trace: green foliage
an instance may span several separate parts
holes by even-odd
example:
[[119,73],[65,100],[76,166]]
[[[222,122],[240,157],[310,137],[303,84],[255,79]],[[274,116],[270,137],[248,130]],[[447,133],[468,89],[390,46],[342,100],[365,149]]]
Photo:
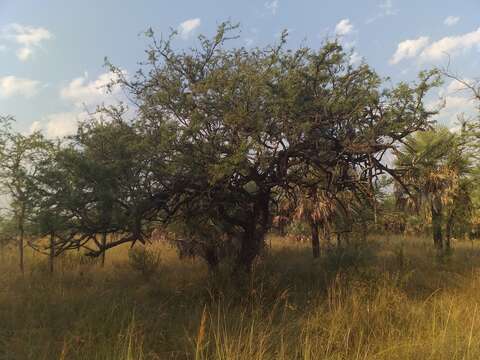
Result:
[[[217,232],[227,234],[226,238],[240,239],[237,261],[247,272],[263,245],[265,233],[269,229],[273,200],[282,188],[314,184],[327,192],[351,191],[354,195],[364,191],[370,179],[390,170],[381,163],[383,155],[409,133],[429,127],[431,114],[423,106],[422,100],[428,89],[438,83],[438,74],[434,72],[421,74],[419,83],[413,86],[402,84],[392,89],[382,89],[382,79],[365,64],[355,68],[349,64],[348,57],[338,43],[327,43],[318,50],[303,48],[294,51],[285,49],[286,35],[277,45],[261,49],[229,48],[224,45],[228,38],[235,37],[236,26],[226,23],[220,26],[216,35],[211,40],[201,36],[199,47],[190,51],[176,51],[172,45],[175,35],[159,42],[149,33],[153,41],[146,64],[133,79],[127,78],[119,68],[109,64],[118,77],[118,82],[139,103],[138,123],[144,133],[159,137],[167,128],[173,131],[169,148],[173,149],[169,170],[173,186],[167,192],[171,200],[169,208],[175,218],[190,227],[189,233],[215,246]],[[200,221],[212,225],[212,235],[194,234],[197,230],[203,232]],[[198,222],[191,221],[192,217],[200,217]]]
[[[237,271],[250,272],[254,260],[265,246],[265,236],[270,228],[273,208],[278,195],[293,188],[317,194],[341,204],[324,219],[330,221],[342,211],[344,220],[336,222],[339,227],[351,227],[354,217],[363,227],[367,220],[366,212],[357,210],[369,202],[378,176],[395,173],[383,163],[383,157],[411,133],[429,128],[433,113],[424,108],[423,99],[429,89],[438,84],[438,71],[422,72],[417,83],[385,88],[382,79],[366,63],[354,67],[339,42],[327,42],[317,50],[305,47],[294,50],[286,48],[286,32],[278,43],[262,49],[231,48],[227,41],[237,37],[238,27],[227,22],[221,24],[212,39],[200,35],[198,47],[185,51],[174,48],[175,31],[166,39],[157,40],[150,30],[145,34],[151,41],[146,61],[135,75],[129,77],[120,69],[107,62],[116,79],[107,87],[120,86],[133,101],[133,110],[123,104],[99,108],[97,114],[80,125],[77,134],[58,146],[42,161],[32,194],[37,194],[34,217],[40,233],[56,236],[58,254],[69,249],[84,248],[90,256],[99,256],[109,249],[124,243],[146,242],[152,229],[159,224],[182,230],[180,236],[187,237],[209,263],[216,264],[224,254],[234,254]],[[108,242],[97,240],[98,235]]]
[[450,240],[454,231],[454,226],[468,223],[471,213],[470,200],[472,184],[471,179],[471,165],[469,153],[464,145],[462,136],[451,132],[445,128],[437,128],[430,131],[417,133],[413,136],[407,137],[401,152],[397,152],[396,165],[403,173],[402,183],[397,184],[397,201],[400,206],[416,210],[420,214],[426,214],[431,220],[434,241],[437,247],[443,248],[443,231],[446,235],[446,247],[450,247]]
[[140,273],[147,280],[153,276],[158,270],[161,262],[160,256],[160,252],[141,246],[143,247],[134,247],[129,250],[128,254],[129,264],[132,269]]

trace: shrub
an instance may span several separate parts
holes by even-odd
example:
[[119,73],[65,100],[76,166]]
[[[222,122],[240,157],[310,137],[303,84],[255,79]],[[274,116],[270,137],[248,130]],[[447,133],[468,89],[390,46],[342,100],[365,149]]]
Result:
[[142,274],[142,276],[148,279],[157,272],[160,264],[160,251],[151,249],[144,247],[134,248],[130,249],[128,254],[129,260],[129,264],[132,269]]

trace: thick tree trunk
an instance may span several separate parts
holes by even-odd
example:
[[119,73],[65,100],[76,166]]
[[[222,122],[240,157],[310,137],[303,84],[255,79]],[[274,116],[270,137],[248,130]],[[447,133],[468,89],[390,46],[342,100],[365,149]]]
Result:
[[49,270],[52,275],[54,271],[54,267],[55,249],[55,237],[54,233],[51,233],[50,236],[50,243],[49,248],[50,246],[49,259]]
[[235,272],[237,273],[240,271],[250,275],[253,263],[260,251],[261,241],[263,241],[264,235],[258,232],[254,229],[255,223],[250,230],[245,232],[242,241],[240,251],[238,255],[236,267]]
[[320,254],[320,250],[319,229],[319,224],[312,220],[310,226],[311,224],[311,237],[312,253],[314,258],[319,258]]
[[254,205],[250,218],[244,229],[240,249],[236,261],[234,272],[235,273],[243,272],[247,274],[251,273],[253,263],[255,259],[260,253],[267,230],[268,231],[270,223],[270,212],[269,208],[270,202],[270,191],[259,194]]
[[105,265],[106,249],[105,251],[107,240],[107,235],[108,234],[104,233],[102,235],[102,245],[101,262],[101,267],[103,268]]
[[441,201],[437,196],[432,200],[431,205],[432,223],[433,239],[435,248],[439,250],[443,250],[443,244],[442,221],[442,206]]
[[218,255],[214,246],[208,246],[204,248],[204,258],[207,263],[208,268],[210,273],[215,273],[218,268],[219,263],[219,259]]

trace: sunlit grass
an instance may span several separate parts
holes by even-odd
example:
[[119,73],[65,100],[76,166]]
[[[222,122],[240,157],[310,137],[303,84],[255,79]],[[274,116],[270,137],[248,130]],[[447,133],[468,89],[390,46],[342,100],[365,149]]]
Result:
[[156,273],[148,279],[131,269],[128,263],[128,247],[116,249],[107,254],[106,268],[101,269],[99,264],[81,263],[81,256],[75,252],[57,259],[56,274],[50,276],[43,256],[28,252],[27,269],[24,279],[16,270],[16,254],[12,250],[3,255],[0,267],[0,359],[444,359],[479,359],[480,352],[480,246],[471,242],[457,242],[452,256],[438,258],[428,240],[375,237],[368,243],[343,249],[324,249],[321,260],[313,261],[308,244],[299,244],[272,237],[272,250],[256,266],[252,280],[241,284],[231,282],[226,267],[213,279],[200,261],[178,261],[174,250],[162,245],[154,245],[156,251],[161,251],[161,263]]

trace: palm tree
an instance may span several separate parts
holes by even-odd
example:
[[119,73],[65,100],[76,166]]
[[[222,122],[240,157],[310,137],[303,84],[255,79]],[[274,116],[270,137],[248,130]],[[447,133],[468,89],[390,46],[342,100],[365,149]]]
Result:
[[[420,132],[407,138],[403,148],[396,155],[396,166],[402,173],[402,184],[397,184],[396,191],[396,196],[399,203],[406,207],[414,208],[418,211],[423,210],[431,220],[434,245],[439,250],[450,246],[450,237],[455,213],[454,208],[458,206],[461,194],[465,196],[465,187],[462,183],[469,170],[469,164],[466,155],[462,153],[462,145],[460,136],[451,132],[446,128],[440,127],[430,131]],[[445,244],[443,226],[447,227],[447,238]]]
[[298,203],[295,212],[295,218],[298,220],[303,220],[307,222],[311,228],[312,250],[314,259],[320,257],[320,233],[321,231],[324,239],[328,239],[330,228],[337,211],[337,203],[334,196],[330,193],[312,188],[308,191],[304,191],[300,193]]

